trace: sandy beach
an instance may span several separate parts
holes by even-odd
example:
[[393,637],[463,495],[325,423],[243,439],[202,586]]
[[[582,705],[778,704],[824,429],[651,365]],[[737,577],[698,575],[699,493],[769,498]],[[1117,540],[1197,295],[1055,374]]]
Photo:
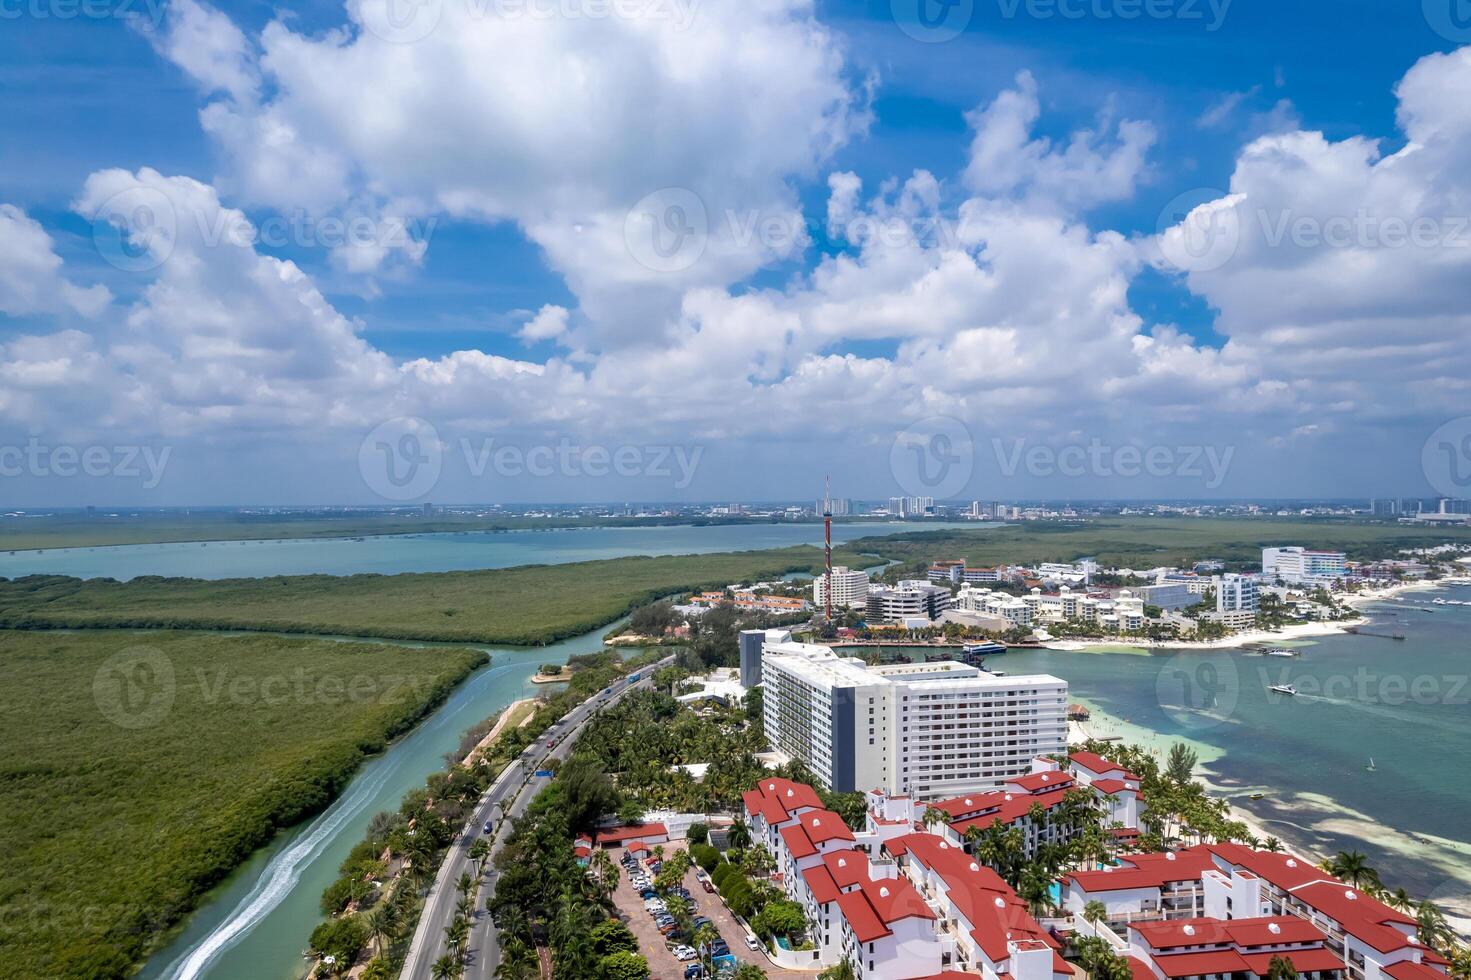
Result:
[[[1090,737],[1142,746],[1163,763],[1171,745],[1184,740],[1199,754],[1195,775],[1212,795],[1226,799],[1230,805],[1230,818],[1244,823],[1251,834],[1263,841],[1276,836],[1286,849],[1318,866],[1330,855],[1304,841],[1311,831],[1298,823],[1317,824],[1319,830],[1335,828],[1347,836],[1371,832],[1377,843],[1403,854],[1423,853],[1425,844],[1454,848],[1458,843],[1437,838],[1430,842],[1391,828],[1328,799],[1310,801],[1296,800],[1294,805],[1313,804],[1291,823],[1281,820],[1264,820],[1235,802],[1242,795],[1239,787],[1224,787],[1213,782],[1210,764],[1226,754],[1212,747],[1175,736],[1167,736],[1113,716],[1075,694],[1074,699],[1088,707],[1091,716],[1085,721],[1069,721],[1069,744],[1077,744]],[[1450,926],[1464,937],[1471,937],[1471,887],[1465,879],[1465,867],[1471,866],[1471,853],[1467,853],[1462,868],[1445,866],[1442,886],[1432,895],[1416,895],[1416,899],[1429,897],[1442,907]],[[1384,867],[1380,869],[1393,884],[1393,867]]]
[[[1245,630],[1217,640],[1199,641],[1182,640],[1156,641],[1135,638],[1057,639],[1043,644],[1044,648],[1072,652],[1116,652],[1122,647],[1146,650],[1167,648],[1205,650],[1231,649],[1260,644],[1289,645],[1293,642],[1346,632],[1350,628],[1364,626],[1371,621],[1368,617],[1361,616],[1351,619],[1309,623],[1287,626],[1277,630]],[[1435,590],[1446,583],[1416,581],[1350,593],[1336,593],[1334,599],[1355,610],[1368,603],[1389,600],[1406,593]]]

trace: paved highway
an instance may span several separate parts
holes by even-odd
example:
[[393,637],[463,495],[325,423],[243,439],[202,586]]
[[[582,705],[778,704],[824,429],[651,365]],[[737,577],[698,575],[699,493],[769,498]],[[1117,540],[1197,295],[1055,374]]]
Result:
[[429,894],[400,977],[404,980],[432,980],[432,963],[449,951],[444,930],[454,919],[459,893],[455,883],[463,872],[475,877],[475,862],[468,857],[469,847],[479,835],[486,820],[493,820],[492,857],[487,863],[468,944],[466,980],[491,980],[499,957],[498,934],[489,914],[482,910],[486,899],[494,893],[494,859],[509,836],[511,820],[520,817],[549,780],[533,776],[551,759],[565,759],[588,721],[604,706],[612,704],[634,689],[648,686],[653,671],[674,662],[672,656],[640,669],[641,678],[636,684],[617,684],[610,695],[600,692],[574,709],[544,733],[514,762],[505,768],[482,797],[461,834],[450,847]]

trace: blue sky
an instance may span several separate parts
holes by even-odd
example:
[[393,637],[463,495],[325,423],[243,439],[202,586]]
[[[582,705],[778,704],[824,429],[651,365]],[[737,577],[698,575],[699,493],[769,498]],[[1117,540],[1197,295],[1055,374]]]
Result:
[[[851,259],[850,294],[886,280],[882,262],[856,244],[827,241],[725,253],[648,290],[565,239],[663,186],[693,186],[713,213],[782,211],[821,228],[838,173],[857,177],[859,209],[885,184],[931,173],[936,188],[923,206],[958,221],[967,202],[1015,229],[1024,212],[1083,234],[1144,242],[1181,193],[1194,205],[1225,197],[1247,147],[1295,133],[1320,133],[1328,146],[1377,139],[1386,158],[1405,148],[1395,85],[1429,55],[1461,56],[1416,3],[1283,4],[1235,0],[1218,13],[1204,0],[1163,5],[1186,16],[1120,20],[1130,0],[1089,0],[1081,17],[1047,16],[1051,4],[977,0],[958,37],[921,44],[895,22],[905,2],[763,2],[761,15],[705,0],[676,44],[701,45],[744,17],[762,26],[714,54],[713,82],[685,94],[677,74],[658,83],[667,102],[642,119],[635,110],[649,50],[632,43],[622,61],[586,53],[603,25],[548,26],[540,59],[510,85],[415,78],[401,55],[444,40],[369,50],[370,33],[338,3],[130,6],[128,16],[65,17],[64,0],[26,0],[3,8],[0,197],[49,240],[38,266],[74,288],[105,288],[107,304],[0,298],[0,341],[23,382],[2,406],[8,441],[84,445],[132,440],[175,449],[172,477],[136,500],[164,503],[373,499],[351,457],[378,416],[358,398],[429,421],[447,450],[465,433],[528,445],[568,439],[583,445],[700,443],[707,462],[692,487],[664,487],[659,479],[445,479],[436,495],[474,500],[804,496],[822,469],[843,473],[857,497],[897,492],[902,478],[871,466],[906,426],[953,415],[968,428],[975,457],[995,465],[994,435],[1061,447],[1075,443],[1232,446],[1238,461],[1226,486],[1206,487],[1177,479],[979,475],[959,493],[992,497],[995,479],[1017,496],[1411,493],[1430,490],[1418,450],[1431,429],[1470,410],[1453,369],[1402,378],[1433,397],[1382,398],[1363,369],[1375,345],[1342,364],[1343,376],[1278,364],[1273,345],[1314,321],[1343,334],[1344,310],[1305,311],[1241,356],[1226,343],[1258,312],[1231,307],[1262,278],[1195,275],[1137,256],[1076,285],[1020,261],[1011,286],[1082,290],[1043,309],[1034,296],[1002,311],[970,309],[935,327],[832,325],[857,311],[822,281]],[[360,265],[308,242],[256,243],[243,263],[187,279],[226,306],[280,310],[278,298],[233,291],[261,259],[291,262],[352,334],[283,352],[280,337],[213,345],[262,355],[197,364],[188,341],[217,327],[171,321],[156,297],[175,261],[143,274],[110,266],[93,240],[97,214],[78,205],[92,175],[111,170],[191,179],[260,227],[280,216],[403,215],[428,247]],[[1146,365],[1080,400],[1059,375],[1040,398],[1023,363],[972,372],[930,392],[913,358],[991,357],[1029,337],[1078,351],[1067,331],[1110,330],[1122,315],[1209,360],[1210,392],[1156,391],[1159,368]],[[362,385],[363,371],[393,371],[420,358],[444,375],[455,351],[497,357],[491,376],[525,378],[527,364],[567,372],[564,383],[507,395],[506,403],[476,410],[474,377],[429,393]],[[980,111],[1008,92],[1036,100],[1026,136],[1054,177],[988,178],[970,164]],[[743,374],[701,354],[641,363],[641,350],[669,352],[697,335],[714,345],[717,318],[735,345],[758,336],[739,391],[717,393],[706,406],[680,388],[704,371]],[[38,389],[21,339],[89,336],[91,383]],[[126,482],[59,481],[27,471],[7,483],[16,502],[143,493]],[[436,90],[423,131],[399,119],[393,148],[376,145],[378,108],[412,85]],[[1446,343],[1448,307],[1376,310],[1382,331],[1426,326],[1421,365]],[[267,135],[285,119],[313,160],[350,161],[316,184],[289,176],[302,160],[273,150]],[[361,106],[315,69],[349,49],[336,70],[380,62]],[[689,374],[662,394],[597,379],[640,363]],[[846,355],[856,358],[833,383],[860,403],[839,407],[794,382]],[[769,422],[738,424],[721,407],[738,416],[811,411],[854,420],[827,433]],[[161,330],[172,377],[146,377],[128,353],[146,330]],[[1435,180],[1449,188],[1441,204],[1405,203],[1454,218],[1466,175],[1449,146]],[[1118,188],[1088,175],[1128,143],[1121,121],[1148,126],[1137,165],[1112,157]],[[628,98],[560,84],[577,63],[628,86]],[[1075,311],[1080,299],[1122,281],[1127,293],[1089,325]],[[997,232],[961,247],[984,272],[987,249],[1012,257],[1026,248]],[[1389,472],[1367,477],[1350,456],[1366,450],[1394,453]],[[619,133],[579,139],[611,107],[629,122]],[[1423,98],[1438,108],[1471,95],[1436,81]],[[473,64],[509,56],[492,38],[463,52]],[[373,359],[372,368],[305,366],[317,356]],[[1306,378],[1321,391],[1261,411]],[[963,286],[938,307],[945,318],[975,296]],[[231,137],[201,114],[219,111],[245,137]],[[501,97],[496,124],[477,132],[483,108]],[[915,282],[904,295],[932,297],[943,287]],[[549,327],[527,331],[528,321],[550,307]],[[1461,137],[1454,121],[1437,126],[1449,145]],[[977,385],[996,391],[997,401],[967,399]],[[302,396],[321,386],[331,389],[314,408]],[[1086,130],[1072,164],[1062,149]],[[494,174],[477,183],[475,153]],[[543,87],[564,101],[533,105]],[[1273,173],[1261,185],[1293,194]],[[1222,421],[1247,400],[1259,408]],[[253,370],[280,375],[242,384]],[[721,102],[722,86],[747,99]],[[1324,286],[1319,268],[1304,292]]]

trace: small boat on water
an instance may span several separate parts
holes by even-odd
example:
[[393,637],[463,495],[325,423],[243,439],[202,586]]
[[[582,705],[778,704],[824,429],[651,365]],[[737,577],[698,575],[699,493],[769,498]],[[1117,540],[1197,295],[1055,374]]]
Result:
[[1249,795],[1249,799],[1254,800],[1259,800],[1264,799],[1266,794],[1262,793],[1253,793]]
[[1284,648],[1269,649],[1265,652],[1266,656],[1277,657],[1295,657],[1299,655],[1296,651]]
[[997,642],[980,642],[976,643],[965,643],[962,647],[962,654],[977,657],[1000,655],[1007,652],[1007,645]]
[[1298,692],[1294,686],[1289,684],[1284,684],[1280,685],[1271,685],[1270,691],[1290,696],[1296,696]]
[[1369,759],[1368,765],[1365,767],[1366,771],[1373,772],[1377,771],[1372,755]]

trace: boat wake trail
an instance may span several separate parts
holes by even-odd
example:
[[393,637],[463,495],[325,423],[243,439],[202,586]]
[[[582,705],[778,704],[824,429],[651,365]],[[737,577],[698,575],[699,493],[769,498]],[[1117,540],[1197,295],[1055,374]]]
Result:
[[[163,975],[164,980],[198,980],[219,956],[250,933],[292,893],[304,872],[335,840],[344,827],[370,808],[396,770],[394,766],[381,766],[377,772],[364,773],[350,785],[349,790],[306,828],[298,839],[270,860],[257,881],[224,921],[169,967]],[[471,684],[478,688],[513,666],[506,665],[482,673]],[[425,727],[428,731],[444,726],[456,712],[442,710]],[[463,689],[447,708],[453,709],[455,701],[465,701],[472,692]]]
[[321,815],[296,842],[271,859],[255,885],[231,913],[228,918],[183,957],[178,966],[166,974],[168,980],[197,980],[217,956],[246,935],[285,899],[300,878],[304,868],[317,858],[345,823],[354,818],[371,800],[387,780],[390,772],[386,770],[373,779],[362,782]]

